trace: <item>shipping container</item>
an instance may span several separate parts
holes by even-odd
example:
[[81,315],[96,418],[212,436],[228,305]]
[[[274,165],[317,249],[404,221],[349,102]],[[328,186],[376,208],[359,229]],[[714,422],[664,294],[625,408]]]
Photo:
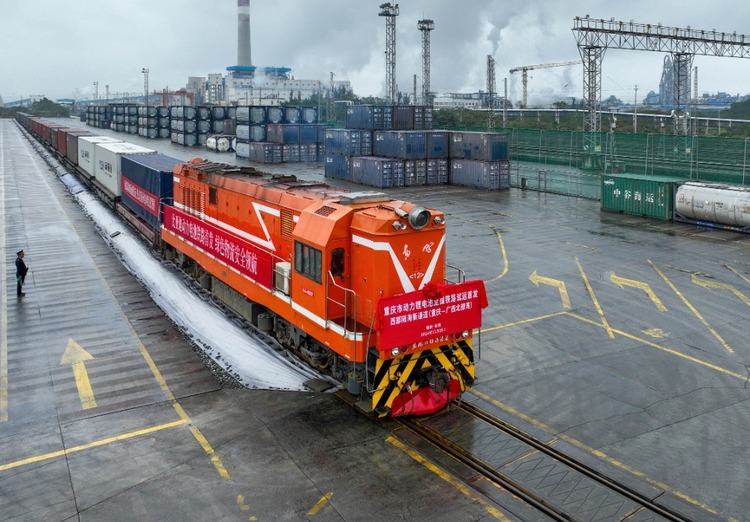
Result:
[[324,164],[324,175],[329,178],[350,181],[352,181],[351,164],[352,160],[349,156],[345,156],[336,154],[326,154]]
[[347,108],[345,119],[345,127],[349,129],[372,130],[378,129],[383,130],[389,130],[393,128],[393,106],[363,105],[352,105]]
[[325,146],[326,154],[332,154],[352,156],[370,156],[372,153],[372,131],[352,129],[340,129],[330,128],[325,131]]
[[67,133],[66,140],[67,141],[66,156],[69,161],[75,165],[78,165],[78,138],[85,136],[94,136],[90,131],[83,130],[75,131],[76,132],[71,131]]
[[196,109],[197,119],[201,121],[210,121],[212,113],[212,107],[201,106]]
[[235,144],[236,156],[244,158],[257,163],[274,164],[282,162],[282,145],[268,142],[260,142],[242,143],[238,142]]
[[[404,161],[399,159],[370,156],[360,156],[351,158],[351,180],[357,183],[378,188],[399,187],[404,186]],[[328,155],[325,160],[328,161]]]
[[406,105],[404,106],[393,106],[393,124],[392,126],[393,130],[415,130],[415,122],[414,118],[415,114],[415,105]]
[[314,162],[318,161],[318,145],[314,143],[309,143],[305,144],[299,144],[300,152],[300,162]]
[[446,184],[449,182],[449,159],[427,159],[427,166],[426,183],[427,185]]
[[509,148],[508,141],[508,135],[504,133],[464,132],[450,131],[450,158],[455,159],[460,159],[484,161],[505,161],[509,159],[508,152]]
[[313,144],[317,143],[318,139],[318,124],[299,124],[299,144]]
[[415,159],[411,160],[404,160],[404,186],[420,186],[426,184],[427,165],[427,161],[423,159]]
[[509,188],[509,175],[510,171],[508,162],[492,161],[483,161],[460,159],[455,159],[450,161],[450,170],[449,174],[450,184],[492,190],[505,189]]
[[240,106],[236,108],[236,116],[235,118],[238,124],[249,124],[250,120],[250,112],[251,106]]
[[287,124],[267,124],[267,141],[274,143],[285,144],[299,144],[300,140],[300,125],[291,123]]
[[249,123],[256,125],[263,125],[268,122],[267,117],[267,108],[263,106],[251,106],[249,112]]
[[313,107],[301,107],[301,123],[308,124],[314,124],[318,122],[318,112],[317,108]]
[[121,200],[124,205],[155,230],[159,230],[162,220],[162,205],[167,204],[171,205],[173,197],[173,175],[174,167],[183,161],[161,154],[139,154],[135,155],[124,155],[121,159]]
[[643,216],[665,220],[672,220],[674,215],[674,204],[675,192],[679,184],[686,180],[667,177],[653,176],[634,174],[603,174],[601,189],[601,210]]
[[390,157],[404,159],[426,159],[426,133],[423,131],[374,131],[372,142],[372,154],[378,156]]
[[211,118],[211,119],[215,121],[218,120],[222,120],[223,121],[226,117],[226,107],[219,106],[215,106],[211,108],[212,113]]
[[433,108],[429,106],[415,106],[414,125],[415,130],[431,130],[433,127]]
[[155,150],[150,149],[129,143],[125,142],[113,143],[100,143],[94,145],[96,153],[96,161],[94,171],[94,177],[98,185],[104,188],[112,197],[117,198],[121,195],[121,163],[122,157],[126,155],[145,154],[156,154]]
[[429,159],[435,158],[436,159],[448,158],[449,156],[450,133],[447,131],[425,131],[426,139],[426,157]]
[[296,163],[300,162],[300,145],[292,143],[287,143],[282,145],[282,162],[289,163]]
[[88,177],[92,178],[95,176],[96,156],[96,149],[95,145],[99,143],[121,143],[124,141],[117,138],[113,138],[106,136],[81,136],[78,140],[78,165]]

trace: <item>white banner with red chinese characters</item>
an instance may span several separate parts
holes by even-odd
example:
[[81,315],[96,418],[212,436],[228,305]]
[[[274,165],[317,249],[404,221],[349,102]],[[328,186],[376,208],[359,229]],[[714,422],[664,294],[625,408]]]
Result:
[[379,349],[384,350],[407,345],[422,343],[426,345],[452,341],[454,335],[466,331],[481,327],[481,312],[488,304],[483,281],[473,280],[457,284],[439,284],[429,283],[421,290],[379,299],[377,305],[375,328],[379,331]]

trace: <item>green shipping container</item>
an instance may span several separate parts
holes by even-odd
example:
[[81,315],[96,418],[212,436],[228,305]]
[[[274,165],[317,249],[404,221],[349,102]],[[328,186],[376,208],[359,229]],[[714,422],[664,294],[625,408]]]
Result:
[[689,179],[631,174],[603,174],[601,192],[601,210],[617,212],[665,220],[672,220],[674,212],[674,197],[677,186]]

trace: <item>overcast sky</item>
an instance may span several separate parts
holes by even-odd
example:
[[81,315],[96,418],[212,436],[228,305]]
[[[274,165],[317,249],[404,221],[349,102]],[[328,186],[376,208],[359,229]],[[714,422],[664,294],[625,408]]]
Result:
[[[0,5],[0,94],[6,102],[41,93],[50,98],[91,98],[96,81],[102,98],[107,84],[111,93],[143,93],[143,67],[149,68],[149,90],[184,87],[187,77],[223,72],[237,61],[237,0],[1,0]],[[498,92],[502,93],[504,78],[508,78],[509,99],[516,101],[521,97],[520,76],[507,73],[513,67],[580,59],[572,29],[574,16],[601,18],[741,33],[750,33],[750,10],[746,0],[657,0],[600,1],[589,0],[403,0],[397,20],[397,81],[400,90],[412,92],[413,74],[418,74],[421,90],[421,37],[416,21],[425,18],[434,20],[435,28],[431,33],[431,90],[473,92],[486,89],[486,55],[495,57]],[[289,66],[295,78],[328,81],[330,71],[340,80],[350,80],[357,95],[385,96],[385,18],[378,16],[380,0],[250,0],[253,66]],[[664,55],[660,53],[608,49],[603,61],[602,98],[613,95],[632,103],[637,85],[639,99],[658,87]],[[700,92],[750,93],[750,59],[696,56]],[[582,97],[582,65],[532,71],[529,80],[529,102],[553,97]]]

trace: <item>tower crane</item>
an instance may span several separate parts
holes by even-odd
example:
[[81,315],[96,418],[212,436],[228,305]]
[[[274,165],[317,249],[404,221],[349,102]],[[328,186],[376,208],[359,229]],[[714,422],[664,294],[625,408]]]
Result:
[[571,61],[551,63],[522,66],[508,70],[511,73],[522,72],[522,99],[521,108],[527,108],[527,95],[528,73],[529,70],[567,66],[580,64],[583,62],[579,61]]

